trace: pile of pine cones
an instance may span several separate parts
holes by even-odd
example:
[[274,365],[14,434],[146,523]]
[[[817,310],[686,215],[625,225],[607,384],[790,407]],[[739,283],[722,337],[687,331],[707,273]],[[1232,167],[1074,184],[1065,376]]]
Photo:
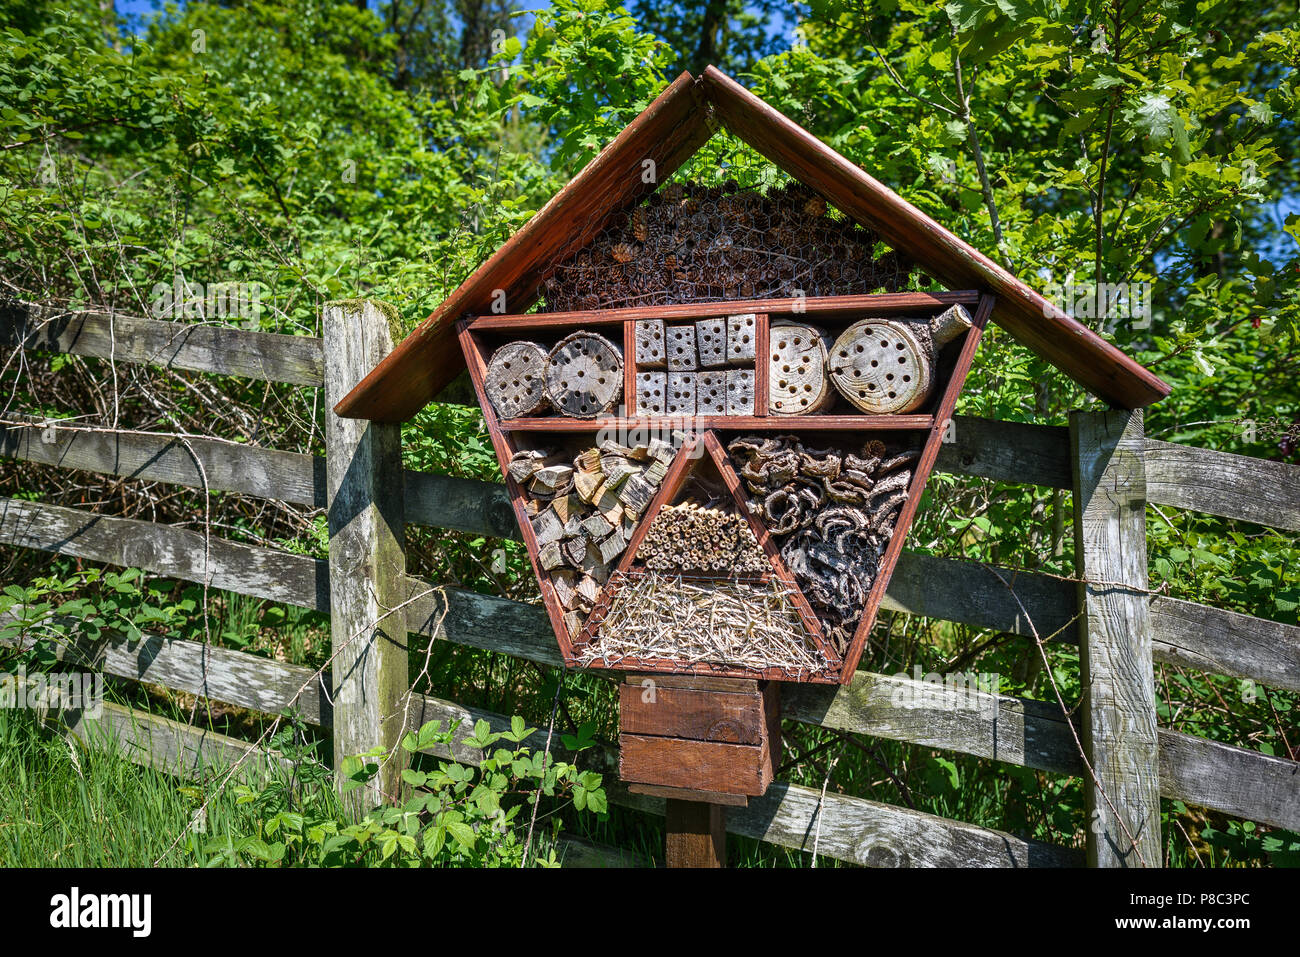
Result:
[[868,595],[910,486],[918,449],[891,449],[875,438],[866,442],[858,454],[805,447],[796,436],[750,436],[732,440],[728,448],[752,497],[748,506],[762,517],[780,545],[781,556],[823,624],[827,637],[842,655],[863,612]]
[[618,214],[593,242],[556,266],[540,285],[546,312],[764,298],[810,297],[895,292],[906,287],[913,264],[892,251],[874,259],[875,234],[845,218],[830,218],[825,200],[806,187],[794,184],[767,192],[739,191],[733,180],[722,186],[667,184],[628,213]]

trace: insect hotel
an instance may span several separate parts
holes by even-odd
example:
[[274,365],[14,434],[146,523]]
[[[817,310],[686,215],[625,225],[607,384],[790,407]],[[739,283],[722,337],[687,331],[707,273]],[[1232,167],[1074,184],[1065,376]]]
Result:
[[[389,421],[408,419],[467,366],[560,650],[568,666],[621,672],[620,772],[631,789],[704,808],[716,844],[718,807],[765,793],[779,757],[778,682],[849,683],[858,664],[983,332],[991,320],[1105,400],[1128,409],[1148,404],[1168,391],[1153,375],[718,70],[680,77],[337,406],[339,415]],[[671,180],[673,172],[723,127],[793,178],[765,191]]]

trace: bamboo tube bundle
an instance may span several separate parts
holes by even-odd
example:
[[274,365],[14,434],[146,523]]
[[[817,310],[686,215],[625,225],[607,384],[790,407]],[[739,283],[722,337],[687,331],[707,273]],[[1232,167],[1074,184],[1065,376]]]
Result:
[[609,610],[596,630],[595,640],[584,650],[581,661],[615,666],[623,659],[667,659],[687,665],[706,663],[753,669],[784,668],[792,679],[825,669],[827,663],[795,610],[789,590],[776,579],[754,582],[739,580],[697,581],[671,572],[633,571],[614,590]]
[[649,570],[691,572],[722,577],[762,575],[772,571],[747,520],[733,510],[699,506],[694,501],[681,504],[665,506],[654,518],[637,553],[637,560]]
[[751,497],[749,505],[776,539],[784,562],[825,625],[825,632],[841,653],[844,649],[861,614],[912,483],[918,448],[890,447],[878,439],[867,440],[857,453],[804,446],[796,436],[745,436],[732,441],[728,447]]

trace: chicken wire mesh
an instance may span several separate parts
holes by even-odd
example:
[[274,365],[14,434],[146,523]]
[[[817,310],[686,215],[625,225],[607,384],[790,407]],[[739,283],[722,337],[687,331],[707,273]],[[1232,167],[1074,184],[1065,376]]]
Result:
[[671,180],[632,208],[615,214],[592,242],[560,256],[541,281],[542,311],[571,311],[749,299],[858,295],[914,289],[916,265],[896,251],[885,248],[876,234],[833,210],[821,196],[799,182],[772,175],[774,168],[738,140],[719,134]]

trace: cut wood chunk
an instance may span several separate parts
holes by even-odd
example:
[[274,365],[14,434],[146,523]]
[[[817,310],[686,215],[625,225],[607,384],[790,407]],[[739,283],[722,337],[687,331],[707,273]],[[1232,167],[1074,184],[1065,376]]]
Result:
[[575,491],[582,502],[590,504],[594,501],[604,483],[603,476],[598,472],[579,471],[575,475]]
[[636,414],[640,416],[663,415],[665,409],[667,388],[667,372],[647,372],[637,371]]
[[726,373],[726,415],[753,415],[755,410],[755,372],[747,369],[728,369]]
[[630,478],[625,482],[619,493],[619,498],[627,512],[639,515],[646,509],[655,493],[655,486],[646,481],[638,475]]
[[582,418],[592,418],[610,410],[622,396],[623,362],[620,351],[613,343],[596,333],[578,331],[562,339],[549,354],[546,375],[546,393],[555,409],[562,414]]
[[934,355],[928,327],[920,324],[881,319],[866,319],[855,323],[843,332],[831,348],[830,359],[831,379],[838,391],[855,407],[869,414],[902,414],[921,407],[930,396]]
[[827,336],[823,331],[810,325],[782,320],[771,324],[769,347],[769,411],[776,415],[810,414],[822,411],[832,403],[834,395],[829,383],[827,353]]
[[551,541],[541,548],[539,552],[539,563],[543,569],[550,571],[559,568],[563,563],[563,558],[560,545],[558,541]]
[[551,582],[556,594],[556,598],[561,606],[566,609],[571,608],[575,595],[575,573],[568,569],[558,569],[552,573]]
[[562,547],[565,561],[575,568],[581,568],[586,555],[588,540],[578,535],[565,541]]
[[581,501],[577,495],[566,495],[555,499],[550,506],[561,520],[567,523],[571,516],[579,512],[581,508]]
[[649,447],[650,456],[654,459],[667,465],[671,462],[675,455],[675,449],[671,444],[660,439],[656,438],[651,440]]
[[560,491],[571,483],[574,473],[573,467],[569,465],[555,465],[542,468],[535,472],[532,478],[532,488],[553,491]]
[[638,369],[660,369],[666,366],[664,324],[662,320],[637,320],[635,324],[635,361]]
[[529,497],[524,503],[524,509],[526,513],[530,518],[536,516],[540,510],[542,504],[537,500]]
[[640,469],[624,457],[608,454],[610,455],[602,455],[602,470],[605,477],[605,485],[607,489],[615,489],[630,476],[639,473]]
[[677,325],[668,327],[666,331],[667,362],[669,371],[694,371],[698,366],[694,325]]
[[598,583],[602,584],[608,580],[610,570],[608,564],[603,561],[599,548],[596,544],[588,542],[585,556],[581,564],[581,570],[592,578]]
[[582,631],[585,616],[577,611],[569,611],[564,616],[564,623],[571,637],[576,638]]
[[564,525],[551,509],[547,509],[539,514],[533,522],[533,527],[539,546],[543,546],[551,542],[557,541],[563,536]]
[[757,344],[756,315],[752,313],[727,316],[727,359],[732,362],[755,361]]
[[726,320],[721,318],[698,319],[695,324],[698,363],[701,368],[720,368],[727,364],[727,327]]
[[501,418],[512,418],[536,414],[547,406],[545,379],[547,364],[547,352],[535,342],[515,341],[502,346],[493,353],[484,374],[484,392]]
[[584,519],[582,523],[582,533],[591,540],[599,540],[608,536],[614,526],[599,513],[595,513]]
[[602,541],[599,546],[601,560],[606,564],[612,566],[625,549],[627,544],[620,531],[616,529]]
[[584,451],[574,458],[574,465],[575,469],[581,472],[595,473],[600,471],[600,462],[599,451],[593,448]]
[[668,388],[667,399],[665,408],[666,414],[676,416],[694,416],[696,412],[696,372],[670,372],[668,378]]
[[521,484],[536,472],[546,465],[548,456],[544,451],[538,450],[524,449],[514,454],[508,463],[507,472],[512,479]]
[[668,465],[663,461],[656,459],[650,465],[642,475],[642,478],[651,485],[658,486],[666,476]]
[[598,511],[612,524],[619,521],[622,517],[624,512],[623,506],[615,492],[606,487],[601,492],[594,503]]
[[579,580],[576,587],[576,591],[579,596],[589,602],[594,603],[597,601],[599,594],[599,585],[595,578],[590,575],[583,575]]
[[574,514],[570,516],[563,526],[563,538],[569,539],[582,534],[581,530],[582,516]]
[[700,372],[697,377],[696,398],[696,410],[698,415],[725,415],[727,411],[727,373],[723,371]]

